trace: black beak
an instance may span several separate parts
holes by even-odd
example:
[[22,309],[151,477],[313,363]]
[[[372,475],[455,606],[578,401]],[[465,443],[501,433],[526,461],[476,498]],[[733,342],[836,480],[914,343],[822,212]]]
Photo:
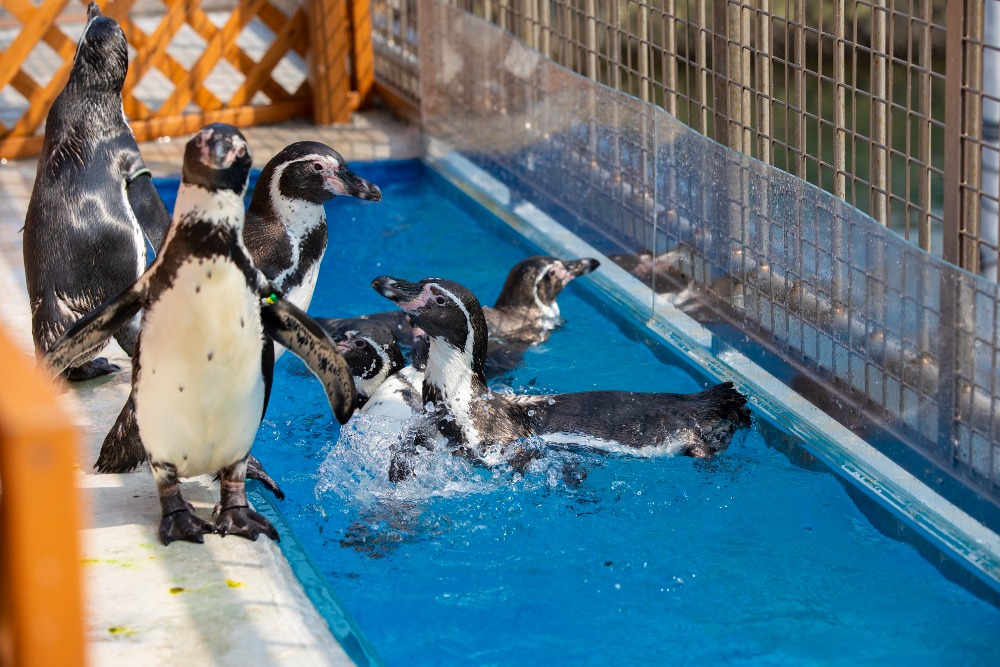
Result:
[[359,176],[345,167],[339,171],[338,177],[344,188],[344,194],[368,201],[381,201],[382,197],[380,188],[375,184]]
[[388,276],[381,276],[372,281],[371,285],[381,295],[401,305],[414,300],[422,294],[423,290],[423,286],[417,283],[414,283]]
[[591,272],[599,267],[601,263],[597,260],[592,258],[584,258],[575,260],[563,261],[566,268],[575,278]]
[[87,16],[88,22],[92,20],[96,17],[101,16],[102,14],[99,7],[97,3],[92,1],[88,4],[87,11]]

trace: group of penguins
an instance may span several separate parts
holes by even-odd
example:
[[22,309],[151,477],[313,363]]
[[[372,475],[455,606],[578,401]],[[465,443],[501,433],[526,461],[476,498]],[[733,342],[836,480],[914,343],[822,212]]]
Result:
[[[530,257],[513,268],[494,307],[485,309],[465,286],[442,278],[427,278],[414,282],[386,275],[373,279],[372,288],[399,307],[392,312],[316,320],[306,315],[327,243],[326,203],[340,194],[380,202],[380,187],[353,173],[338,152],[319,142],[291,143],[265,164],[247,209],[244,202],[252,163],[250,147],[238,128],[220,123],[205,126],[187,142],[173,217],[168,216],[123,113],[121,93],[128,66],[127,41],[121,28],[91,3],[68,82],[48,113],[43,150],[24,226],[24,259],[37,357],[52,374],[79,381],[120,370],[97,355],[112,336],[132,358],[131,394],[104,441],[96,467],[101,472],[126,472],[148,460],[161,502],[160,540],[202,542],[205,533],[279,537],[273,525],[247,505],[245,477],[260,479],[280,496],[281,492],[249,451],[267,407],[276,357],[287,348],[321,381],[336,419],[345,424],[357,411],[402,423],[388,475],[396,483],[414,475],[414,459],[439,446],[481,465],[510,465],[523,474],[544,450],[522,445],[527,441],[662,448],[664,452],[706,458],[727,447],[735,431],[752,423],[745,397],[728,382],[691,395],[600,391],[555,395],[520,395],[490,392],[487,380],[519,363],[526,348],[545,340],[560,321],[556,297],[570,281],[597,268],[597,260]],[[220,499],[210,522],[198,516],[180,494],[180,479],[205,473],[219,477]],[[146,240],[157,254],[146,267]]]

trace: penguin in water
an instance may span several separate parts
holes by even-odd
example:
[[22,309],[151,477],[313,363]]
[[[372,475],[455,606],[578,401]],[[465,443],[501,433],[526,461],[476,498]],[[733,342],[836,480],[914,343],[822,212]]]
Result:
[[[493,307],[483,307],[489,335],[486,365],[486,378],[498,377],[518,366],[528,348],[545,342],[562,321],[557,298],[569,282],[598,268],[600,264],[598,260],[591,258],[564,260],[550,256],[533,256],[520,261],[509,271],[503,287]],[[318,318],[317,321],[329,331],[354,327],[357,322],[367,320],[380,322],[392,331],[401,345],[408,348],[414,345],[414,336],[408,315],[400,310],[376,313],[353,318]]]
[[[52,104],[46,120],[44,141],[24,225],[23,252],[36,356],[42,357],[69,325],[130,286],[146,268],[146,236],[154,249],[159,250],[170,220],[123,113],[121,92],[129,65],[125,34],[115,21],[102,15],[96,3],[88,5],[88,22],[81,36],[67,84]],[[119,369],[104,358],[94,358],[108,340],[99,340],[65,372],[69,380],[87,380]],[[136,316],[111,333],[131,357],[140,325]]]
[[[204,128],[186,144],[182,178],[173,220],[160,255],[134,285],[71,327],[45,357],[50,369],[59,372],[98,341],[144,308],[138,351],[133,358],[132,388],[136,423],[157,485],[162,511],[159,534],[164,545],[176,540],[203,542],[203,533],[237,534],[254,540],[262,532],[277,541],[277,531],[264,517],[249,509],[244,486],[248,455],[267,403],[273,371],[272,339],[300,356],[323,383],[334,415],[344,423],[354,409],[355,393],[349,369],[324,331],[297,307],[278,296],[272,283],[256,268],[243,243],[244,196],[252,160],[244,136],[231,125],[215,124]],[[214,515],[214,524],[195,516],[180,494],[179,478],[209,473],[219,474],[222,497]]]
[[358,408],[362,408],[370,397],[385,381],[398,372],[406,365],[402,351],[393,333],[380,322],[358,319],[352,326],[341,329],[327,330],[350,369],[353,377],[358,399]]
[[[414,283],[383,275],[371,283],[380,294],[397,303],[428,336],[429,348],[422,395],[434,433],[417,439],[424,443],[442,437],[455,452],[484,463],[500,458],[518,460],[522,469],[535,455],[517,445],[518,440],[532,436],[560,445],[576,444],[595,450],[626,452],[651,451],[707,458],[727,448],[736,430],[749,427],[752,419],[744,396],[727,382],[694,394],[640,393],[621,391],[594,391],[564,394],[519,396],[491,393],[486,385],[485,366],[487,343],[486,320],[480,305],[470,290],[454,282],[431,278]],[[406,442],[394,459],[389,474],[394,482],[412,475],[412,459],[417,449]]]
[[[304,312],[309,309],[328,237],[325,203],[337,196],[346,195],[369,201],[381,201],[381,191],[377,185],[355,174],[337,151],[321,142],[302,141],[289,144],[268,161],[256,183],[246,215],[242,239],[254,263],[287,299]],[[130,472],[145,460],[145,452],[136,428],[131,395],[103,442],[95,468],[102,473]],[[260,481],[280,499],[285,496],[252,455],[249,476]],[[285,351],[280,345],[274,351],[275,361]]]

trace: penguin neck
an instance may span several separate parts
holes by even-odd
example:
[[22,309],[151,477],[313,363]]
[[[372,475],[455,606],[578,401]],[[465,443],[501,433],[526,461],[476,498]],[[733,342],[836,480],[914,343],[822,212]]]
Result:
[[244,221],[243,196],[231,190],[220,190],[212,192],[198,185],[182,182],[179,184],[173,219],[163,244],[164,250],[180,229],[189,231],[195,228],[201,228],[215,236],[223,236],[247,253],[242,236]]
[[227,189],[213,191],[196,184],[181,182],[178,189],[174,218],[174,225],[189,224],[194,221],[211,223],[221,226],[230,227],[238,231],[242,243],[242,230],[244,223],[243,193]]
[[462,442],[475,444],[479,439],[474,426],[472,415],[472,400],[488,392],[484,371],[484,360],[475,360],[471,343],[460,349],[443,337],[431,336],[426,369],[424,374],[423,393],[424,405],[433,404],[435,411],[445,418],[438,428],[447,436]]

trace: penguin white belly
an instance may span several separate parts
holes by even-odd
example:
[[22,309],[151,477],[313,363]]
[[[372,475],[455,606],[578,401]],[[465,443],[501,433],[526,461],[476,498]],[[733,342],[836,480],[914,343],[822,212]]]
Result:
[[153,460],[176,464],[179,476],[213,473],[241,459],[249,450],[261,420],[265,388],[261,368],[262,328],[257,294],[249,288],[241,270],[225,258],[219,258],[179,266],[172,285],[145,311],[140,350],[140,368],[135,387],[136,416],[142,440]]
[[377,389],[366,404],[359,410],[359,414],[388,418],[401,421],[407,421],[421,410],[420,402],[422,393],[423,373],[411,366],[407,366],[388,378]]

